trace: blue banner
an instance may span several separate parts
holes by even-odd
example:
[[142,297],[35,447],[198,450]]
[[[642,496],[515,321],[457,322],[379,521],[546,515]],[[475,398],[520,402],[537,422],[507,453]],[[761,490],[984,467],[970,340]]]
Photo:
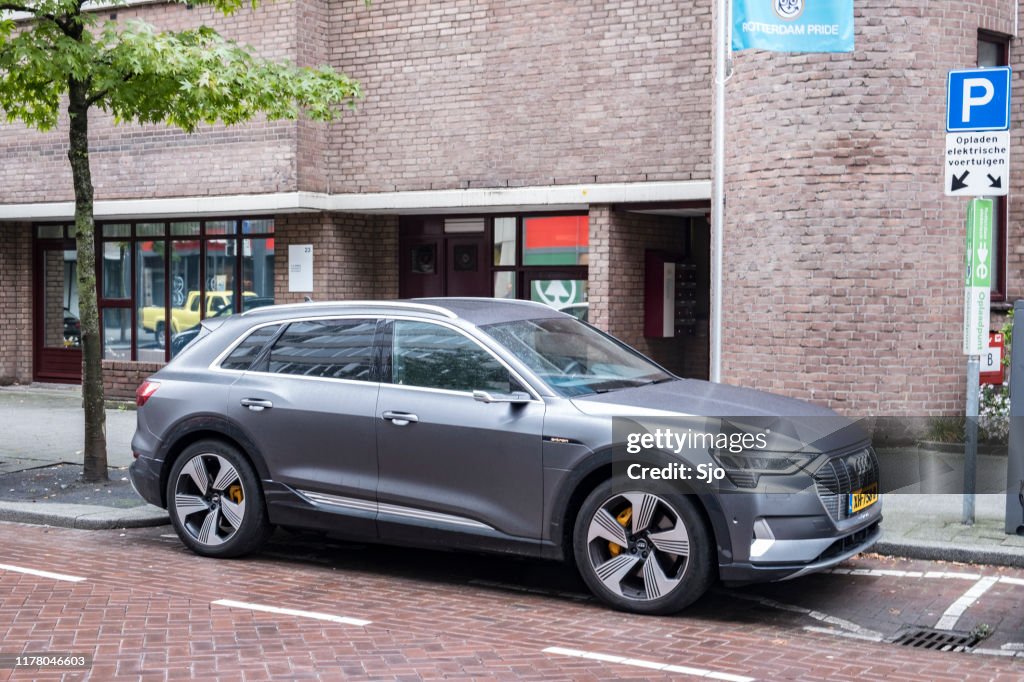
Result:
[[732,48],[736,51],[753,48],[779,52],[852,52],[854,48],[854,33],[853,0],[733,0],[733,31]]

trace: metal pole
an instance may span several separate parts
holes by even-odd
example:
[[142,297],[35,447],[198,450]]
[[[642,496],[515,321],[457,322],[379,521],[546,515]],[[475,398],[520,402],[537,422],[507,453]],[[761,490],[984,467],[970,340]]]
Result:
[[975,500],[978,434],[979,396],[979,379],[980,365],[979,356],[973,355],[968,357],[967,372],[967,400],[964,475],[963,513],[962,523],[968,525],[973,525],[975,521]]
[[727,63],[731,54],[730,25],[728,6],[732,0],[719,0],[717,4],[716,39],[715,49],[716,63],[713,145],[713,174],[711,236],[710,347],[710,381],[721,382],[722,324],[722,304],[724,203],[725,113],[725,82],[727,78]]

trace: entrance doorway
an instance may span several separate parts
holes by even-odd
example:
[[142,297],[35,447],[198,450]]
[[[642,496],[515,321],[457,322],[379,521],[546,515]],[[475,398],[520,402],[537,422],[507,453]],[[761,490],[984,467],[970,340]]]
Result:
[[79,316],[77,256],[74,241],[68,238],[67,226],[39,226],[34,252],[34,379],[40,381],[75,383],[81,381],[81,329]]
[[485,222],[483,218],[470,219],[416,218],[402,218],[400,225],[400,265],[399,294],[401,298],[452,296],[491,297],[490,267],[486,246]]
[[400,222],[399,293],[401,298],[465,296],[527,299],[543,303],[587,320],[589,226],[587,214],[561,214],[465,217],[417,216],[403,217]]

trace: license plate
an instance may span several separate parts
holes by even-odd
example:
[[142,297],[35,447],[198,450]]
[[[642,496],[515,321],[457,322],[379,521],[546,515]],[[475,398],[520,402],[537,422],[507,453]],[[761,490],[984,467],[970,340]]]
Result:
[[849,494],[848,501],[848,514],[852,515],[868,507],[877,502],[878,498],[878,487],[877,483],[873,483]]

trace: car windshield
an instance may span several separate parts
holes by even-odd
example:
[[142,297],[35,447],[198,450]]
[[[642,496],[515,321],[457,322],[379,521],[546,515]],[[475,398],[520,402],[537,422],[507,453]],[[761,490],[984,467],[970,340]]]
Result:
[[570,317],[557,317],[500,323],[483,326],[482,329],[526,365],[557,393],[565,397],[577,396],[671,380],[673,377],[640,355],[586,324]]

